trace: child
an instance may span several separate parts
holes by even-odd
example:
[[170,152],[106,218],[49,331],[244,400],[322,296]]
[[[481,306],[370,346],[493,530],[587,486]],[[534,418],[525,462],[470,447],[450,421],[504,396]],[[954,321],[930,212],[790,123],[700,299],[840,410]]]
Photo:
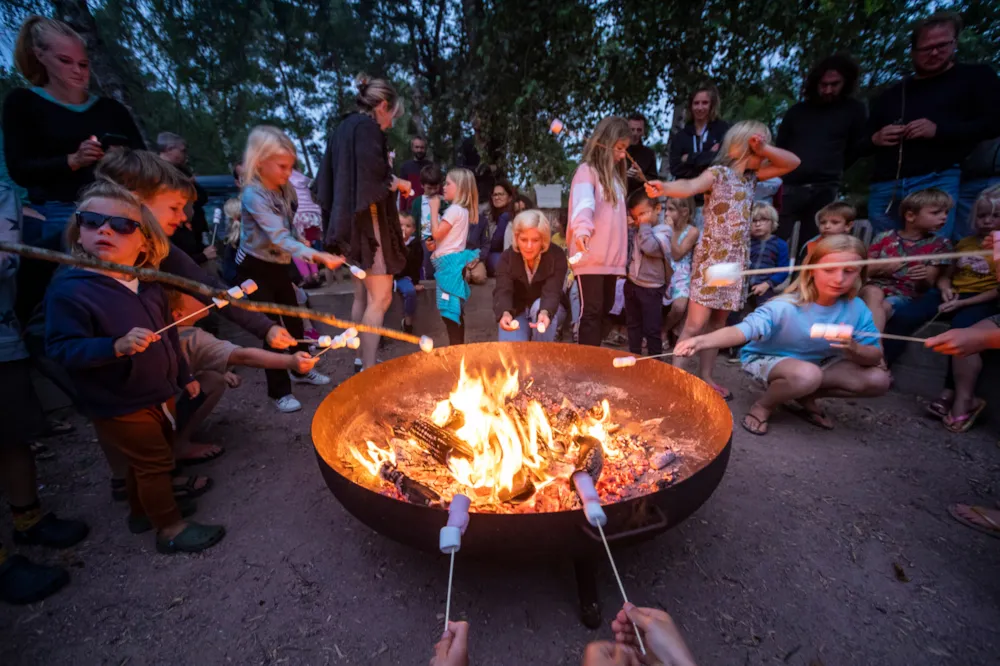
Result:
[[[126,484],[131,511],[128,523],[133,534],[156,528],[156,548],[160,553],[197,552],[210,548],[224,538],[225,528],[185,522],[181,513],[193,513],[194,505],[177,506],[170,477],[175,465],[172,447],[175,400],[181,386],[192,399],[201,392],[181,354],[176,329],[167,330],[162,337],[154,332],[171,321],[164,291],[157,283],[142,283],[125,275],[71,268],[56,274],[46,299],[46,353],[66,368],[77,387],[78,403],[92,420],[99,439],[119,451],[129,462]],[[168,250],[168,241],[153,216],[129,191],[101,179],[85,191],[81,202],[67,227],[66,240],[72,252],[114,263],[156,267]]]
[[[297,306],[296,294],[289,271],[289,264],[294,257],[322,264],[332,270],[343,264],[344,258],[318,251],[295,238],[292,232],[292,220],[296,199],[294,190],[288,182],[296,161],[296,149],[290,138],[279,129],[268,126],[258,126],[250,133],[244,158],[243,189],[241,193],[241,234],[237,260],[238,281],[253,279],[259,287],[251,299]],[[282,370],[267,370],[268,395],[281,413],[289,413],[301,410],[301,404],[292,393],[291,381],[325,386],[331,379],[313,370],[303,375]],[[302,340],[304,332],[302,319],[288,317],[284,322],[292,337]],[[306,351],[300,343],[298,351]]]
[[584,148],[583,161],[574,174],[569,199],[570,216],[567,232],[568,251],[571,256],[582,252],[582,258],[572,267],[577,278],[582,307],[578,335],[579,344],[601,346],[607,316],[614,303],[617,280],[625,276],[628,242],[625,198],[626,178],[625,162],[630,136],[627,120],[619,117],[606,117],[600,121]]
[[[430,199],[439,195],[444,181],[444,175],[440,167],[435,164],[430,164],[421,168],[420,175],[420,181],[423,188],[423,193],[415,197],[410,209],[410,213],[416,225],[416,237],[422,244],[426,244],[431,238],[430,213]],[[424,279],[432,280],[434,276],[434,271],[431,259],[431,251],[429,247],[424,254],[423,273]]]
[[[788,244],[772,234],[778,229],[778,211],[768,204],[757,203],[753,205],[750,238],[749,261],[751,268],[770,268],[788,266],[789,262]],[[749,280],[749,303],[753,303],[754,308],[758,307],[775,295],[774,289],[788,278],[788,271],[765,275],[751,276]]]
[[805,243],[799,253],[800,261],[804,260],[811,249],[821,238],[841,234],[850,234],[853,228],[853,224],[857,217],[857,211],[853,206],[844,201],[834,201],[820,209],[816,214],[815,219],[819,234]]
[[[981,257],[965,257],[950,265],[937,283],[943,299],[938,311],[951,315],[952,329],[969,328],[998,314],[998,283],[995,264],[991,256]],[[982,358],[979,354],[950,357],[944,392],[928,408],[931,413],[943,419],[944,427],[953,433],[963,433],[969,430],[986,405],[985,401],[975,397],[975,389],[982,366]],[[992,232],[1000,230],[1000,186],[984,190],[975,203],[970,224],[976,235],[960,240],[954,250],[961,252],[981,250]]]
[[665,288],[672,276],[670,265],[670,252],[671,230],[667,225],[654,224],[656,220],[655,204],[646,194],[642,187],[631,193],[627,201],[629,217],[627,276],[624,292],[629,351],[633,354],[641,354],[644,337],[648,355],[662,354],[662,301]]
[[448,333],[449,345],[464,344],[464,321],[463,304],[470,294],[469,286],[463,274],[466,265],[479,259],[478,251],[465,249],[470,224],[479,224],[478,193],[474,174],[468,169],[458,168],[449,171],[444,183],[443,194],[446,200],[453,203],[440,215],[441,198],[437,196],[429,198],[431,238],[427,247],[433,251],[432,259],[437,287],[437,304]]
[[[946,222],[953,203],[951,197],[942,190],[931,188],[910,194],[900,202],[899,214],[904,223],[904,229],[884,232],[876,237],[869,250],[870,258],[904,257],[943,253],[951,250],[950,240],[934,235]],[[872,311],[877,328],[881,332],[894,313],[934,285],[945,262],[897,263],[873,266],[869,273],[871,280],[862,290],[861,296]]]
[[[819,428],[830,429],[834,426],[816,401],[822,397],[873,397],[887,393],[890,382],[889,373],[878,367],[882,360],[882,351],[877,338],[860,334],[877,332],[870,312],[858,295],[865,273],[859,266],[804,270],[783,296],[773,299],[750,314],[740,324],[678,342],[675,353],[684,356],[707,349],[743,345],[741,359],[744,371],[768,387],[741,420],[742,427],[752,434],[763,435],[768,432],[768,420],[776,407],[793,400],[798,402],[797,414]],[[851,236],[839,235],[821,239],[807,260],[809,266],[864,259],[866,252],[861,241]],[[852,338],[843,344],[833,344],[822,338],[811,338],[810,329],[816,323],[851,325],[854,330]]]
[[695,208],[695,201],[693,197],[666,200],[665,215],[673,229],[671,240],[671,266],[673,272],[668,290],[663,303],[670,306],[664,327],[668,338],[672,337],[676,340],[675,330],[683,321],[687,310],[691,277],[691,264],[693,252],[700,235],[699,229],[692,224]]
[[413,334],[413,317],[415,313],[417,301],[416,287],[420,284],[420,273],[424,256],[422,242],[416,237],[416,225],[413,217],[405,212],[400,212],[399,216],[406,252],[406,264],[404,270],[395,276],[395,287],[402,297],[404,314],[402,322],[402,328],[405,332]]
[[[312,199],[310,188],[312,183],[311,179],[296,169],[288,180],[295,192],[297,204],[293,219],[293,229],[296,238],[312,247],[317,247],[316,242],[320,240],[322,235],[322,212],[320,208]],[[313,289],[321,286],[323,279],[316,264],[294,256],[291,261],[302,278],[301,288],[306,289]]]
[[[729,312],[740,311],[746,300],[745,286],[739,283],[724,287],[710,286],[703,272],[711,265],[730,262],[742,265],[748,264],[749,233],[755,185],[759,181],[781,176],[796,168],[801,161],[793,154],[770,145],[771,135],[766,126],[757,121],[742,121],[731,127],[726,134],[714,164],[694,179],[667,182],[651,181],[645,185],[649,196],[687,197],[705,193],[703,233],[694,253],[689,307],[680,340],[724,327]],[[713,373],[717,349],[708,347],[700,358],[700,376],[727,400],[733,398],[730,391],[714,382]]]
[[230,198],[224,205],[224,213],[227,221],[226,234],[224,240],[221,275],[224,281],[231,286],[238,284],[236,257],[238,251],[242,225],[240,221],[240,212],[241,206],[239,198]]
[[[240,385],[240,377],[229,371],[232,366],[239,366],[296,372],[303,374],[308,373],[315,365],[318,359],[305,352],[298,352],[292,355],[277,353],[262,349],[240,347],[228,341],[219,339],[210,333],[194,325],[208,315],[208,311],[195,314],[204,307],[196,298],[174,289],[167,289],[168,304],[174,321],[183,320],[177,327],[180,347],[193,375],[200,385],[203,398],[183,422],[179,418],[176,450],[178,459],[185,457],[185,449],[192,446],[191,437],[219,402],[227,386],[234,388]],[[223,450],[219,449],[212,455],[199,458],[197,462],[206,462],[222,455]]]

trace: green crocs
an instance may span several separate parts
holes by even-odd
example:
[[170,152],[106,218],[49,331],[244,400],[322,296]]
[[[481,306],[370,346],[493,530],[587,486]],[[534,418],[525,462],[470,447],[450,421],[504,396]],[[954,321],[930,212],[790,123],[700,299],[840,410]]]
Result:
[[225,534],[225,527],[215,525],[206,525],[192,522],[172,539],[168,540],[158,537],[156,543],[156,550],[163,554],[188,553],[197,553],[212,547],[221,541]]
[[[143,515],[138,517],[130,515],[127,520],[128,529],[131,533],[136,535],[145,533],[153,529],[153,525],[147,516]],[[197,509],[197,504],[191,500],[177,500],[178,509],[182,518],[193,516]]]

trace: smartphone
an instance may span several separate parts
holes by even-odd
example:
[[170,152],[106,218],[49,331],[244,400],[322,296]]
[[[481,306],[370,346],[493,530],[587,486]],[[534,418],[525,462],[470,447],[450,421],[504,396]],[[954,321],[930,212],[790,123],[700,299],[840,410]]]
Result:
[[100,141],[102,149],[106,152],[112,147],[119,146],[129,146],[129,141],[127,137],[123,135],[112,133],[106,133],[101,137]]

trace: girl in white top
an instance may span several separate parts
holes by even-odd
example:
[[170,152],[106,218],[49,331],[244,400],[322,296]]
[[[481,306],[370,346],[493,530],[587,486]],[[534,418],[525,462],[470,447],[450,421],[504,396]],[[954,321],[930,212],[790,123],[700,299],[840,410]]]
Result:
[[443,197],[452,203],[441,216],[440,212],[441,198],[436,196],[429,199],[431,223],[431,238],[427,242],[427,248],[432,252],[431,259],[434,264],[438,307],[448,332],[450,345],[464,343],[464,322],[462,305],[469,295],[469,288],[463,277],[464,266],[478,258],[478,252],[465,250],[470,224],[479,224],[478,205],[478,192],[474,174],[469,169],[459,168],[448,172],[443,188]]

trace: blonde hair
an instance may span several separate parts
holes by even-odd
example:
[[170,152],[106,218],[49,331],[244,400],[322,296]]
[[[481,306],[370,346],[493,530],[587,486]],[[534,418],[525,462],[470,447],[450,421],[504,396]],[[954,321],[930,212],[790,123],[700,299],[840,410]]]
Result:
[[763,202],[758,202],[753,205],[751,217],[752,219],[760,215],[765,217],[771,221],[771,232],[776,231],[778,227],[779,217],[777,210],[772,206]]
[[[242,183],[244,188],[254,184],[259,184],[259,173],[261,164],[279,153],[289,153],[293,158],[297,158],[297,152],[294,144],[290,137],[279,128],[267,125],[258,125],[250,132],[242,164],[243,168]],[[280,194],[289,206],[292,211],[297,200],[297,196],[291,184],[287,182],[280,187]]]
[[[863,242],[853,235],[841,234],[823,237],[815,243],[802,265],[814,265],[819,263],[825,256],[836,253],[853,253],[863,260],[868,258],[867,250]],[[799,275],[785,291],[785,295],[797,304],[801,305],[815,302],[818,298],[818,290],[815,285],[814,270],[801,270]],[[868,266],[863,266],[850,291],[842,297],[849,299],[854,299],[867,279]]]
[[912,193],[907,196],[900,202],[898,213],[900,220],[905,223],[905,215],[908,213],[918,214],[923,208],[932,207],[941,207],[949,209],[953,207],[954,203],[952,197],[946,192],[937,188],[929,188]]
[[109,151],[96,167],[94,175],[98,178],[103,178],[122,186],[136,194],[140,199],[145,201],[164,191],[174,191],[183,195],[191,202],[197,195],[193,180],[171,164],[150,151],[116,148]]
[[542,237],[542,252],[548,251],[550,246],[552,233],[551,224],[547,216],[540,211],[535,209],[522,211],[512,220],[514,241],[512,246],[515,252],[519,252],[517,244],[517,235],[521,232],[528,229],[537,229],[540,233]]
[[449,171],[446,177],[452,179],[456,186],[458,191],[455,200],[451,203],[466,209],[469,214],[469,220],[470,224],[477,224],[479,220],[478,199],[478,191],[475,176],[469,169],[461,168],[456,168]]
[[[134,194],[124,187],[105,179],[99,179],[84,190],[76,209],[83,210],[95,199],[105,199],[119,202],[135,208],[140,214],[138,231],[144,236],[146,248],[137,260],[135,266],[140,268],[147,267],[156,269],[170,251],[170,242],[153,214]],[[70,217],[65,234],[66,244],[75,256],[89,256],[79,242],[80,231],[76,215]]]
[[991,209],[991,214],[996,212],[1000,205],[1000,184],[986,188],[980,193],[971,208],[968,227],[974,234],[976,233],[975,222],[979,205],[984,202],[990,203]]
[[668,198],[665,205],[670,206],[672,205],[679,210],[686,210],[688,214],[687,220],[687,224],[692,224],[696,207],[695,201],[693,197],[684,197],[680,198]]
[[402,101],[393,85],[384,79],[371,79],[367,74],[361,73],[355,79],[355,85],[358,91],[355,99],[359,112],[369,115],[373,115],[374,110],[381,102],[385,101],[394,118],[398,118],[402,115],[403,109]]
[[606,202],[614,204],[617,200],[619,189],[624,193],[626,182],[626,171],[625,160],[618,162],[614,161],[613,148],[618,141],[630,139],[628,123],[623,117],[609,116],[599,122],[585,145],[582,158],[597,174],[602,190],[602,197]]
[[225,202],[223,210],[228,221],[227,232],[225,242],[231,246],[238,246],[240,241],[241,227],[241,203],[240,199],[235,197],[229,199]]
[[51,38],[60,36],[75,39],[85,48],[86,44],[82,37],[67,24],[61,21],[36,15],[31,15],[21,25],[16,41],[14,53],[14,61],[16,69],[34,86],[45,86],[49,80],[47,71],[39,59],[36,50],[46,51],[51,47]]
[[[714,163],[726,166],[732,166],[750,155],[749,139],[754,135],[761,134],[769,143],[772,139],[771,132],[764,123],[754,120],[744,120],[733,125],[726,133]],[[734,159],[730,154],[733,147],[740,148],[740,155]]]

